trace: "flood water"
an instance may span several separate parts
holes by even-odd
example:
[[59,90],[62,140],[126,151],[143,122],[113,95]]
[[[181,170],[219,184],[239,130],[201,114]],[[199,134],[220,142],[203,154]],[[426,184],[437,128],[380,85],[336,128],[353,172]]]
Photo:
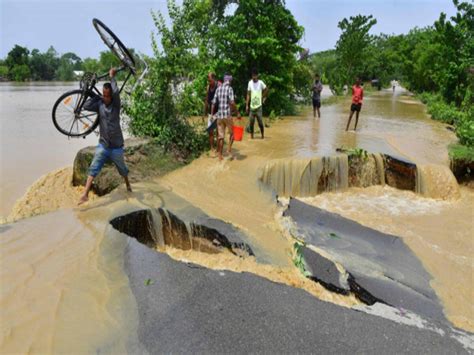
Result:
[[52,121],[52,108],[58,97],[66,91],[78,88],[78,83],[66,83],[36,82],[15,84],[9,83],[0,83],[0,135],[1,139],[0,150],[0,219],[8,216],[16,201],[25,194],[29,186],[43,175],[60,168],[71,165],[78,150],[87,146],[97,144],[98,138],[94,133],[85,139],[69,139],[54,128]]
[[[42,194],[35,194],[17,205],[18,216],[28,217],[29,205],[36,204],[40,212],[50,211],[51,204],[62,210],[0,226],[1,280],[0,309],[2,322],[0,352],[57,352],[74,349],[79,352],[124,352],[130,342],[136,341],[136,306],[123,271],[122,256],[125,241],[109,228],[108,221],[115,216],[141,208],[160,206],[160,193],[165,190],[173,192],[211,216],[231,223],[244,231],[256,246],[255,252],[268,262],[263,269],[253,261],[238,265],[225,258],[209,258],[191,253],[168,251],[174,258],[191,260],[209,267],[253,272],[276,281],[300,287],[325,300],[350,305],[353,300],[335,297],[321,289],[310,289],[294,271],[291,251],[293,242],[280,222],[281,207],[277,206],[274,192],[258,181],[264,167],[270,160],[303,158],[331,154],[341,147],[361,147],[370,151],[404,156],[420,164],[435,164],[434,173],[426,175],[442,178],[426,178],[427,192],[442,181],[446,181],[447,145],[456,138],[443,124],[429,120],[423,106],[401,89],[394,95],[389,91],[374,94],[365,100],[357,132],[344,132],[350,102],[321,107],[322,119],[313,119],[311,110],[303,110],[300,116],[287,118],[273,123],[266,131],[265,140],[245,138],[234,146],[235,159],[220,162],[211,154],[205,154],[188,165],[152,182],[134,184],[134,193],[128,195],[122,186],[108,196],[97,199],[80,208],[69,209],[64,197],[56,195],[58,177],[50,174],[42,186],[42,193],[53,196],[42,205]],[[473,218],[474,198],[472,190],[464,188],[447,191],[442,198],[435,199],[380,186],[321,194],[306,201],[341,214],[376,229],[402,237],[433,276],[433,286],[444,305],[447,316],[457,326],[474,332],[473,295]],[[19,93],[10,88],[2,91],[2,207],[6,214],[30,183],[48,171],[71,164],[77,149],[97,142],[93,135],[85,141],[69,141],[54,130],[50,118],[51,105],[64,87],[48,87],[35,90],[21,88]],[[31,112],[17,123],[5,122],[4,112],[11,114],[17,112]],[[29,126],[37,111],[39,120],[37,131],[46,133],[38,135]],[[68,179],[63,179],[64,190],[70,189]],[[7,97],[17,104],[6,107]],[[38,107],[24,103],[24,96]]]

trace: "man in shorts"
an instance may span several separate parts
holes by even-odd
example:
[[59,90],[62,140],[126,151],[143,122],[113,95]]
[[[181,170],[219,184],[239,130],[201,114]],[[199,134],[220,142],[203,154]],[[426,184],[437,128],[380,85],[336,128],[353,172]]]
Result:
[[318,74],[315,75],[315,80],[314,84],[312,88],[312,93],[313,113],[313,117],[316,118],[316,112],[319,119],[320,117],[321,98],[320,96],[323,89],[323,87],[320,81],[320,78]]
[[359,77],[358,79],[357,77],[355,85],[353,85],[352,90],[352,98],[351,111],[348,120],[346,128],[346,131],[348,131],[351,120],[354,113],[355,111],[356,113],[356,119],[355,123],[354,130],[355,131],[357,127],[359,116],[360,111],[362,106],[363,96],[363,89],[361,85],[361,81]]
[[99,173],[107,160],[111,160],[115,165],[119,173],[124,179],[128,192],[132,191],[128,178],[128,169],[124,160],[124,141],[120,123],[120,116],[121,104],[119,90],[115,78],[116,70],[113,68],[108,71],[112,82],[103,84],[103,93],[102,97],[97,95],[88,99],[82,109],[98,113],[99,117],[99,127],[100,137],[98,146],[96,148],[95,154],[89,169],[89,175],[87,179],[85,189],[79,201],[79,205],[88,201],[88,195],[94,179]]
[[256,69],[252,69],[252,79],[249,81],[248,86],[246,100],[246,111],[249,115],[250,123],[249,121],[250,128],[251,138],[254,139],[254,131],[255,119],[257,119],[262,139],[264,139],[264,126],[262,118],[262,106],[266,99],[268,92],[268,88],[263,81],[258,79],[258,73]]
[[231,151],[233,140],[233,122],[231,113],[235,111],[240,118],[240,115],[235,104],[233,88],[231,87],[232,75],[226,74],[222,85],[218,87],[212,101],[211,112],[215,112],[215,108],[217,107],[217,111],[216,115],[217,119],[218,139],[218,154],[219,160],[223,160],[223,148],[226,128],[229,133],[229,138],[228,153],[232,159],[232,151]]

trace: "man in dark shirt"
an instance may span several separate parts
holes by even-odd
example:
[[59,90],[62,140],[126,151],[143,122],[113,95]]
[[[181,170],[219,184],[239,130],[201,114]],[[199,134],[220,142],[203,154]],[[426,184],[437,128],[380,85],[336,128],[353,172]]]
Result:
[[128,177],[128,169],[124,161],[124,148],[123,150],[124,141],[122,131],[120,125],[120,113],[121,105],[119,91],[115,78],[116,70],[112,68],[109,72],[111,83],[105,83],[103,87],[103,93],[102,97],[97,95],[88,99],[84,105],[83,109],[88,111],[97,112],[99,115],[99,128],[100,136],[99,143],[96,149],[94,157],[89,169],[89,175],[86,183],[84,192],[79,201],[78,205],[88,201],[88,195],[92,185],[93,180],[98,174],[107,160],[111,160],[117,168],[120,174],[124,178],[128,192],[132,192]]
[[320,117],[321,97],[321,93],[323,89],[323,87],[320,81],[320,78],[318,74],[315,75],[315,81],[312,90],[313,113],[313,117],[316,118],[316,112],[318,117],[319,119]]

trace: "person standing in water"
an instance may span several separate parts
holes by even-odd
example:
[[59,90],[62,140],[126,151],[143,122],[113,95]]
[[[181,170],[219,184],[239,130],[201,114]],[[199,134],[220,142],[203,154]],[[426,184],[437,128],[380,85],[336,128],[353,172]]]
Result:
[[355,85],[353,85],[352,90],[352,98],[351,111],[348,120],[346,128],[346,131],[348,131],[351,120],[354,113],[355,111],[356,113],[356,119],[354,128],[354,132],[356,130],[359,118],[359,114],[362,106],[363,98],[363,89],[361,85],[361,81],[359,77],[358,79],[357,77]]
[[249,115],[250,123],[250,128],[251,138],[254,139],[254,132],[255,118],[257,119],[261,134],[261,138],[264,139],[264,126],[262,118],[262,106],[266,99],[268,92],[268,88],[263,81],[258,79],[258,72],[255,68],[252,71],[252,79],[249,81],[246,99],[246,111]]
[[232,88],[230,85],[233,77],[227,73],[224,77],[224,81],[223,85],[219,86],[216,91],[212,103],[211,112],[215,112],[217,107],[217,114],[218,144],[217,149],[219,160],[223,160],[223,149],[226,127],[229,132],[229,138],[228,153],[232,159],[232,151],[231,151],[233,140],[233,122],[231,112],[236,112],[240,118],[240,115],[235,104],[234,97],[234,93]]
[[111,79],[110,83],[103,84],[103,92],[102,97],[97,95],[88,99],[82,109],[98,113],[99,117],[99,127],[100,137],[98,146],[96,148],[95,154],[89,169],[89,175],[87,179],[84,192],[79,201],[79,205],[88,201],[88,195],[93,183],[94,178],[98,175],[106,161],[111,160],[115,165],[119,173],[124,179],[128,192],[132,191],[128,176],[128,169],[124,160],[124,141],[120,123],[120,112],[121,108],[120,93],[115,78],[116,70],[113,68],[108,72]]
[[320,81],[320,78],[318,74],[315,75],[315,80],[314,84],[312,88],[312,93],[313,113],[313,117],[316,118],[316,112],[319,119],[320,117],[321,97],[321,93],[323,89],[323,87]]
[[208,75],[208,85],[206,90],[205,107],[204,112],[205,110],[205,115],[208,115],[208,124],[207,129],[209,136],[210,150],[214,152],[214,133],[217,127],[217,122],[213,116],[216,113],[211,111],[211,107],[214,96],[218,86],[217,84],[216,77],[214,73],[210,72]]

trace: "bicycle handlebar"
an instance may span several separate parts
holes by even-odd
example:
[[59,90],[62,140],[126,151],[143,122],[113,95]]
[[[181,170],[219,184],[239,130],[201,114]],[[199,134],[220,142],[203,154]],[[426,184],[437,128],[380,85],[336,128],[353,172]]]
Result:
[[[98,81],[105,78],[109,76],[109,73],[104,74],[99,76],[96,76],[96,81]],[[123,66],[121,67],[117,69],[116,68],[116,73],[120,72],[126,69],[129,69],[125,66]]]

